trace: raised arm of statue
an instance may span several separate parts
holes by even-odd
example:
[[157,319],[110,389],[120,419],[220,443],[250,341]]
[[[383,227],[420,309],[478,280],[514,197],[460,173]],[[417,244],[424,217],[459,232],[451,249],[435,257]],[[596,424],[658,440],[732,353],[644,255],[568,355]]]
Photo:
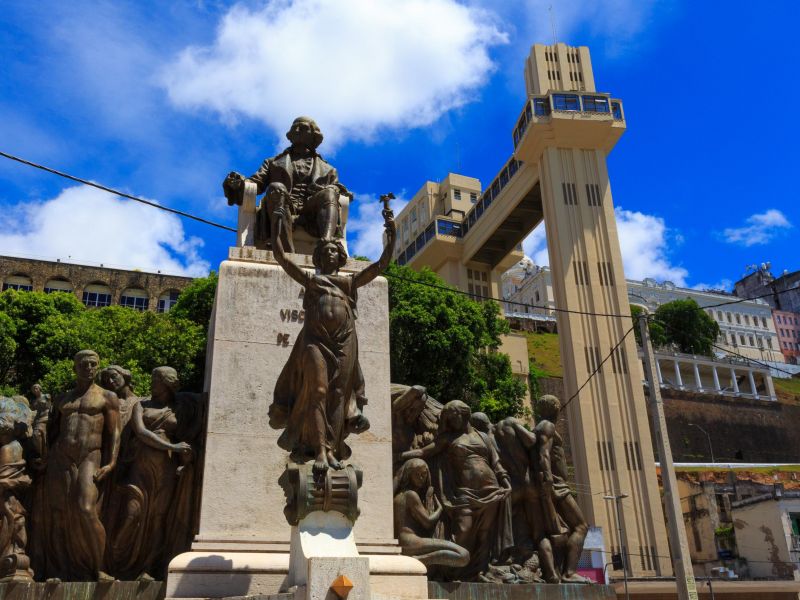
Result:
[[287,274],[304,287],[308,286],[309,274],[302,269],[287,256],[284,250],[281,233],[284,223],[283,212],[284,208],[276,208],[273,215],[277,217],[276,233],[273,243],[273,252],[275,259],[281,266]]
[[94,476],[94,480],[98,482],[105,478],[116,466],[119,451],[121,434],[120,429],[119,399],[115,393],[104,390],[105,401],[104,416],[103,455],[105,459],[105,464],[98,469]]
[[384,225],[387,235],[387,242],[378,261],[374,263],[354,276],[354,288],[358,288],[372,281],[388,267],[394,250],[396,239],[396,225],[394,218],[393,211],[386,207],[382,212],[384,219]]
[[429,444],[421,448],[407,451],[402,453],[400,456],[400,460],[404,461],[415,458],[421,458],[425,459],[440,453],[445,449],[449,441],[446,436],[438,436],[435,440]]

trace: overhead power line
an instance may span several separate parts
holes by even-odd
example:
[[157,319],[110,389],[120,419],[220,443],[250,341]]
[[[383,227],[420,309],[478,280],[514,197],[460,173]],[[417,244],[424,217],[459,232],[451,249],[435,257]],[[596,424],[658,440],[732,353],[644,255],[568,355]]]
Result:
[[0,151],[0,155],[11,160],[45,171],[76,182],[99,189],[106,192],[128,199],[168,212],[228,231],[236,233],[237,229],[191,214],[187,212],[172,208],[135,196],[120,191],[88,180],[71,175],[61,171],[32,162],[10,154]]

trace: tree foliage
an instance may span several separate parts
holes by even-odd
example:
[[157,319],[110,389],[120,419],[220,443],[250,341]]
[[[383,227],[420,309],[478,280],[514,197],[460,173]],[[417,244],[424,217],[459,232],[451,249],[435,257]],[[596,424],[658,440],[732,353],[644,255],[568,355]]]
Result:
[[[658,348],[668,345],[664,326],[660,323],[650,318],[648,325],[652,346]],[[640,347],[642,343],[639,322],[640,316],[645,312],[642,307],[635,305],[631,305],[630,307],[633,320],[635,340]]]
[[[9,290],[0,294],[0,352],[12,346],[5,341],[9,336],[14,345],[13,355],[0,383],[20,393],[26,393],[34,382],[41,382],[47,392],[56,394],[68,388],[74,380],[72,358],[77,351],[87,348],[96,350],[101,358],[101,365],[120,364],[131,370],[136,391],[140,396],[149,393],[151,370],[158,366],[168,365],[176,368],[187,388],[198,389],[202,378],[202,362],[198,360],[205,348],[205,328],[188,319],[177,315],[142,312],[119,306],[88,309],[71,294],[63,293],[18,292]],[[5,327],[10,320],[11,327]]]
[[[650,336],[654,347],[671,347],[683,353],[709,356],[713,354],[713,345],[720,333],[719,325],[692,299],[679,299],[664,304],[658,307],[649,323]],[[631,305],[631,311],[636,325],[635,332],[637,341],[641,346],[641,340],[637,320],[644,310],[640,306]]]
[[709,356],[713,354],[713,345],[719,337],[720,331],[719,325],[692,299],[680,299],[661,305],[655,312],[655,319],[663,325],[666,342],[675,346],[679,351],[684,353]]
[[497,351],[501,335],[508,332],[508,324],[500,315],[499,305],[494,302],[475,302],[447,285],[428,268],[418,272],[394,263],[388,268],[391,342],[391,363],[392,381],[412,385],[417,384],[425,386],[430,394],[444,402],[454,399],[464,400],[475,410],[482,410],[495,419],[521,412],[526,385],[513,376],[508,356]]

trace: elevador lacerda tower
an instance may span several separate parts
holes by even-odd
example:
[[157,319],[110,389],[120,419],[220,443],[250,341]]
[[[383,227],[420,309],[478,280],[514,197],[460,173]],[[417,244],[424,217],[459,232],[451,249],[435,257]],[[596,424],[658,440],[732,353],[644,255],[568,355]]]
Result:
[[[583,383],[590,380],[566,408],[579,501],[588,521],[603,528],[607,546],[619,553],[615,505],[602,497],[607,494],[624,494],[621,528],[633,575],[670,575],[669,551],[638,355],[633,334],[625,335],[632,324],[630,319],[602,315],[628,315],[629,306],[606,158],[627,127],[622,101],[596,90],[588,47],[534,45],[524,67],[528,98],[513,132],[518,172],[506,188],[520,199],[507,205],[534,212],[545,221],[555,306],[575,312],[557,312],[561,354],[564,358],[564,401],[572,397]],[[623,341],[603,365],[599,364],[624,337]]]

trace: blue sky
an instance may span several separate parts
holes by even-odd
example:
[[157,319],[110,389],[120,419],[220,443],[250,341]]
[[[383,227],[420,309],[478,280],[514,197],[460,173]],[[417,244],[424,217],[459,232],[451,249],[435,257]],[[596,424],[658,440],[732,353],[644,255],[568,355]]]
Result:
[[[800,127],[791,107],[800,93],[797,70],[800,59],[795,30],[800,10],[795,2],[648,2],[644,0],[457,2],[450,0],[310,0],[255,2],[32,2],[5,1],[0,29],[0,150],[233,226],[237,217],[222,196],[220,183],[230,169],[249,174],[285,144],[284,133],[294,115],[314,115],[327,137],[319,151],[338,167],[341,179],[356,195],[349,227],[351,252],[374,255],[379,251],[378,195],[392,190],[399,198],[398,207],[428,180],[439,180],[452,170],[490,182],[512,151],[511,131],[524,101],[523,64],[532,42],[552,42],[551,6],[558,39],[573,45],[589,45],[598,89],[624,99],[629,129],[608,159],[627,277],[667,279],[690,286],[728,286],[742,275],[747,264],[771,261],[775,271],[800,269],[796,242],[800,216],[796,179]],[[202,275],[224,259],[235,235],[109,196],[0,158],[0,253]],[[541,230],[526,240],[525,249],[539,264],[547,261]]]

